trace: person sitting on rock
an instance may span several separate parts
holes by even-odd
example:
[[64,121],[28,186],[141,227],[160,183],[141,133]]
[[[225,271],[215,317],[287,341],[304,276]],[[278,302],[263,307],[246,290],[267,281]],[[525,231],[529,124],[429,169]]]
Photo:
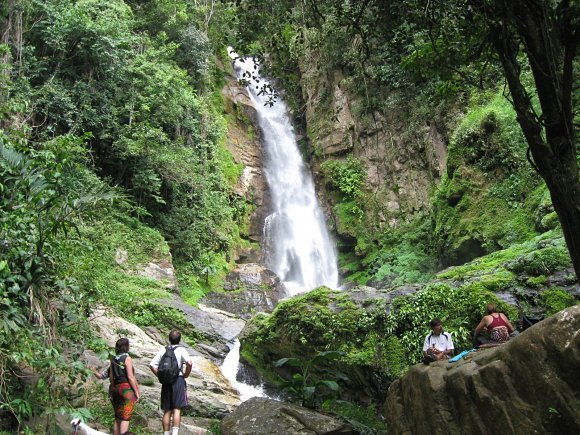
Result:
[[506,342],[517,335],[518,333],[508,319],[505,314],[498,312],[495,303],[486,304],[486,313],[477,326],[474,331],[474,345],[481,347],[490,347],[499,345]]
[[430,325],[432,332],[426,336],[423,347],[423,351],[424,357],[423,362],[428,365],[430,362],[444,359],[448,359],[453,352],[454,348],[453,342],[450,334],[443,331],[442,323],[440,319],[436,318],[431,320]]

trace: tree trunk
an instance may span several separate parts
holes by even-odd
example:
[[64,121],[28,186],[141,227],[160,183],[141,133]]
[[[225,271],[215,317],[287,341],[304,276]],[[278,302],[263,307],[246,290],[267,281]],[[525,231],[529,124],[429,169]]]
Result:
[[[572,125],[571,94],[573,76],[572,72],[572,62],[575,56],[578,31],[571,25],[570,10],[559,16],[547,5],[532,7],[524,0],[499,0],[498,6],[490,20],[491,40],[503,66],[518,120],[531,151],[536,168],[545,181],[550,193],[553,205],[559,219],[578,280],[580,276],[580,186],[575,137]],[[542,110],[541,117],[536,116],[530,98],[520,79],[520,66],[517,59],[520,43],[524,46],[532,71]],[[563,6],[570,6],[565,0]]]

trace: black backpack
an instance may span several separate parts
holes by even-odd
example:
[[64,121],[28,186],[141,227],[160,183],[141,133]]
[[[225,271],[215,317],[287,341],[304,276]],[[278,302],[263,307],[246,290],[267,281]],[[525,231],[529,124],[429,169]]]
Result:
[[175,355],[173,346],[167,346],[165,352],[161,358],[158,367],[157,375],[158,379],[162,385],[170,385],[176,382],[180,373],[180,366]]

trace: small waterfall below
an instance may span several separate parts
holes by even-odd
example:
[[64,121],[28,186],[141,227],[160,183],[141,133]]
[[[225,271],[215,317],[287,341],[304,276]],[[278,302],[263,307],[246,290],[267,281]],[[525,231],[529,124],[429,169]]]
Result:
[[232,348],[224,360],[220,368],[223,374],[229,381],[234,388],[238,390],[242,402],[253,397],[267,397],[262,388],[253,386],[239,381],[237,380],[237,376],[239,368],[239,359],[240,343],[238,339],[236,339]]
[[[262,248],[265,254],[267,266],[277,274],[284,283],[292,295],[311,290],[316,287],[324,285],[334,289],[338,288],[338,276],[336,252],[327,229],[322,211],[317,201],[312,176],[302,159],[289,117],[286,104],[279,98],[273,106],[269,104],[267,95],[261,95],[256,86],[250,85],[248,90],[256,111],[263,138],[262,146],[264,153],[263,168],[270,191],[272,202],[272,213],[265,219]],[[267,83],[254,68],[254,60],[246,59],[244,63],[238,60],[233,63],[239,78],[242,77],[247,68],[252,76],[258,77],[261,83]],[[238,56],[230,49],[230,56],[234,59]]]

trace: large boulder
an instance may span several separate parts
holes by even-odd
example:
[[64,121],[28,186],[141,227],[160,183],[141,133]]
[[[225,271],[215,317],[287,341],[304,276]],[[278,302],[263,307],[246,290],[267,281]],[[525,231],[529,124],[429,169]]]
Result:
[[566,309],[538,323],[504,345],[471,353],[457,363],[440,362],[429,365],[416,365],[402,378],[391,385],[384,408],[391,434],[431,433],[439,434],[535,433],[540,434],[565,434],[580,433],[580,377],[578,371],[580,364],[580,304]]
[[125,249],[117,248],[115,256],[115,263],[128,274],[141,276],[158,282],[168,290],[175,292],[180,291],[172,261],[172,256],[170,252],[162,252],[158,250],[155,255],[148,263],[138,264],[134,270],[129,266],[129,253]]
[[257,312],[272,312],[280,301],[290,296],[287,289],[274,272],[258,264],[252,263],[237,265],[227,276],[223,292],[211,292],[202,299],[202,303],[237,315],[244,319],[248,319]]
[[196,346],[196,350],[203,356],[205,356],[217,362],[222,362],[230,349],[230,345],[244,328],[246,322],[235,314],[201,304],[195,307],[185,302],[177,295],[172,295],[170,299],[157,300],[158,303],[177,309],[182,313],[186,321],[194,327],[196,331],[200,332],[203,337],[201,342]]
[[315,366],[309,373],[312,379],[341,379],[341,398],[366,403],[385,397],[391,374],[404,362],[400,344],[389,338],[379,345],[377,337],[385,336],[384,328],[386,293],[369,287],[359,288],[345,292],[322,287],[281,302],[270,315],[263,314],[253,317],[246,325],[240,336],[241,348],[241,362],[251,363],[265,377],[275,383],[277,379],[273,373],[289,379],[296,369],[287,366],[277,367],[274,363],[283,358],[297,358],[305,363],[314,358],[323,350],[332,350],[344,353],[339,359],[317,358]]
[[290,435],[299,434],[304,435],[308,434],[317,435],[331,434],[336,435],[346,435],[355,433],[350,425],[337,419],[294,404],[286,403],[264,398],[252,398],[242,403],[232,414],[227,416],[222,420],[221,431],[223,435],[264,435],[279,434]]

